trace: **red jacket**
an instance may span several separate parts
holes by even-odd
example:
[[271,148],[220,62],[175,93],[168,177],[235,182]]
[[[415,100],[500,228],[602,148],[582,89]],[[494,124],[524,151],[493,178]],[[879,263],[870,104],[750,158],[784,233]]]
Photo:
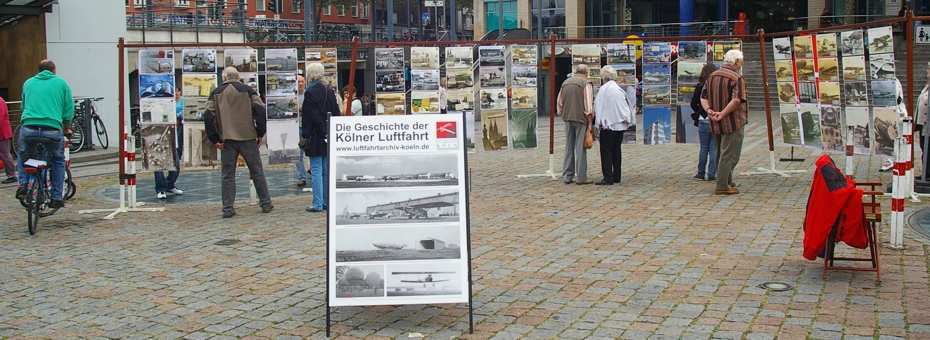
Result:
[[12,139],[13,135],[10,120],[8,109],[6,102],[0,97],[0,140]]
[[836,224],[837,228],[836,237],[833,241],[842,241],[855,248],[864,249],[868,244],[868,234],[865,222],[862,202],[863,190],[855,187],[853,182],[848,181],[844,175],[828,155],[824,153],[816,162],[817,169],[814,176],[808,202],[804,225],[803,256],[810,260],[816,259],[823,251],[831,231]]

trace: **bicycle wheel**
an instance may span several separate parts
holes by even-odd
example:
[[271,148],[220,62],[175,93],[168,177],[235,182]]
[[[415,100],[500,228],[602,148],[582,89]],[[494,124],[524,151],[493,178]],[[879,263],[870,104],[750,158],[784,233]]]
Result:
[[28,230],[30,235],[34,235],[37,231],[38,223],[40,217],[39,212],[43,200],[43,191],[40,187],[40,180],[37,179],[32,181],[26,197],[28,220]]
[[74,120],[72,124],[71,129],[73,136],[69,141],[69,149],[71,153],[77,153],[83,148],[85,136],[82,126],[81,122],[78,120]]
[[51,187],[50,182],[51,184],[51,170],[46,168],[46,169],[39,170],[42,179],[44,180],[40,186],[41,199],[37,200],[38,204],[38,212],[37,212],[40,217],[47,217],[52,215],[57,212],[58,208],[54,208],[48,207],[52,197],[50,191]]
[[63,193],[63,200],[69,200],[75,195],[76,191],[76,185],[73,180],[71,173],[70,168],[66,168],[65,177],[65,189]]
[[106,127],[98,115],[94,115],[93,119],[96,131],[97,139],[103,149],[107,149],[109,145],[108,142],[108,137]]

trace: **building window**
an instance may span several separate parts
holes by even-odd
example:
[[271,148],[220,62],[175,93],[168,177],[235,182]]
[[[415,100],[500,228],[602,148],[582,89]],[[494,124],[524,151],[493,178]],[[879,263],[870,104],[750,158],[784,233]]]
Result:
[[133,0],[133,2],[134,6],[139,7],[140,7],[144,4],[144,0]]
[[266,1],[264,0],[258,0],[256,3],[256,11],[266,11]]
[[189,0],[177,0],[176,2],[176,6],[179,7],[189,7]]
[[[487,32],[499,29],[500,10],[501,2],[494,0],[485,0]],[[513,0],[503,1],[503,13],[504,29],[513,29],[517,28],[517,2]]]
[[[542,12],[541,19],[543,30],[546,30],[552,27],[565,27],[565,0],[544,0],[542,3]],[[536,5],[536,1],[530,1],[531,13],[533,24],[532,28],[535,28],[540,17],[538,9],[534,7]],[[534,35],[536,30],[532,29]]]
[[323,9],[322,13],[327,16],[331,15],[331,6],[325,6]]
[[292,13],[299,13],[301,12],[302,0],[292,0]]
[[370,17],[369,11],[370,7],[368,7],[373,5],[370,2],[368,5],[364,4],[362,5],[360,14],[362,19],[365,19]]
[[340,16],[345,16],[345,7],[343,6],[337,6],[337,15]]
[[352,17],[357,17],[359,16],[358,9],[358,5],[359,4],[355,3],[351,6],[351,13]]

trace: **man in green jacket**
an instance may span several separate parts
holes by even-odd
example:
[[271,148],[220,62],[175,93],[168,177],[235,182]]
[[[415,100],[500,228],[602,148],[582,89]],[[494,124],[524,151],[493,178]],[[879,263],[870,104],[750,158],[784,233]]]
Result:
[[21,118],[22,128],[19,135],[17,156],[19,188],[16,193],[17,198],[26,197],[27,181],[23,165],[23,156],[26,150],[34,150],[36,144],[27,145],[26,138],[31,137],[43,137],[58,140],[58,142],[44,145],[50,154],[51,184],[51,200],[48,207],[55,208],[65,207],[62,198],[65,169],[64,149],[65,145],[64,135],[71,135],[70,127],[74,114],[74,102],[71,90],[66,81],[56,75],[56,66],[51,60],[42,60],[39,64],[39,73],[25,82],[22,91],[22,102],[21,106],[23,110]]

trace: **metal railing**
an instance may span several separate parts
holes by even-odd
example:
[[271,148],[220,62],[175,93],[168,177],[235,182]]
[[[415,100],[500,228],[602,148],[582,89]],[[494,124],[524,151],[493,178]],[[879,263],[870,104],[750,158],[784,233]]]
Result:
[[[788,21],[792,26],[788,27],[783,30],[800,30],[838,26],[870,22],[889,18],[894,16],[876,15],[838,15],[836,16],[823,16],[801,17]],[[780,29],[774,30],[772,32],[784,31]]]
[[[556,27],[548,28],[545,35],[548,36],[549,32],[555,33],[557,38],[562,39],[566,38],[567,32],[576,32],[583,33],[585,38],[614,38],[623,36],[629,34],[634,34],[645,37],[703,36],[707,36],[728,35],[733,34],[733,29],[741,22],[737,21],[716,21],[714,22],[683,23],[649,24],[619,25],[593,26],[565,27]],[[750,28],[748,26],[744,28],[748,33]]]

